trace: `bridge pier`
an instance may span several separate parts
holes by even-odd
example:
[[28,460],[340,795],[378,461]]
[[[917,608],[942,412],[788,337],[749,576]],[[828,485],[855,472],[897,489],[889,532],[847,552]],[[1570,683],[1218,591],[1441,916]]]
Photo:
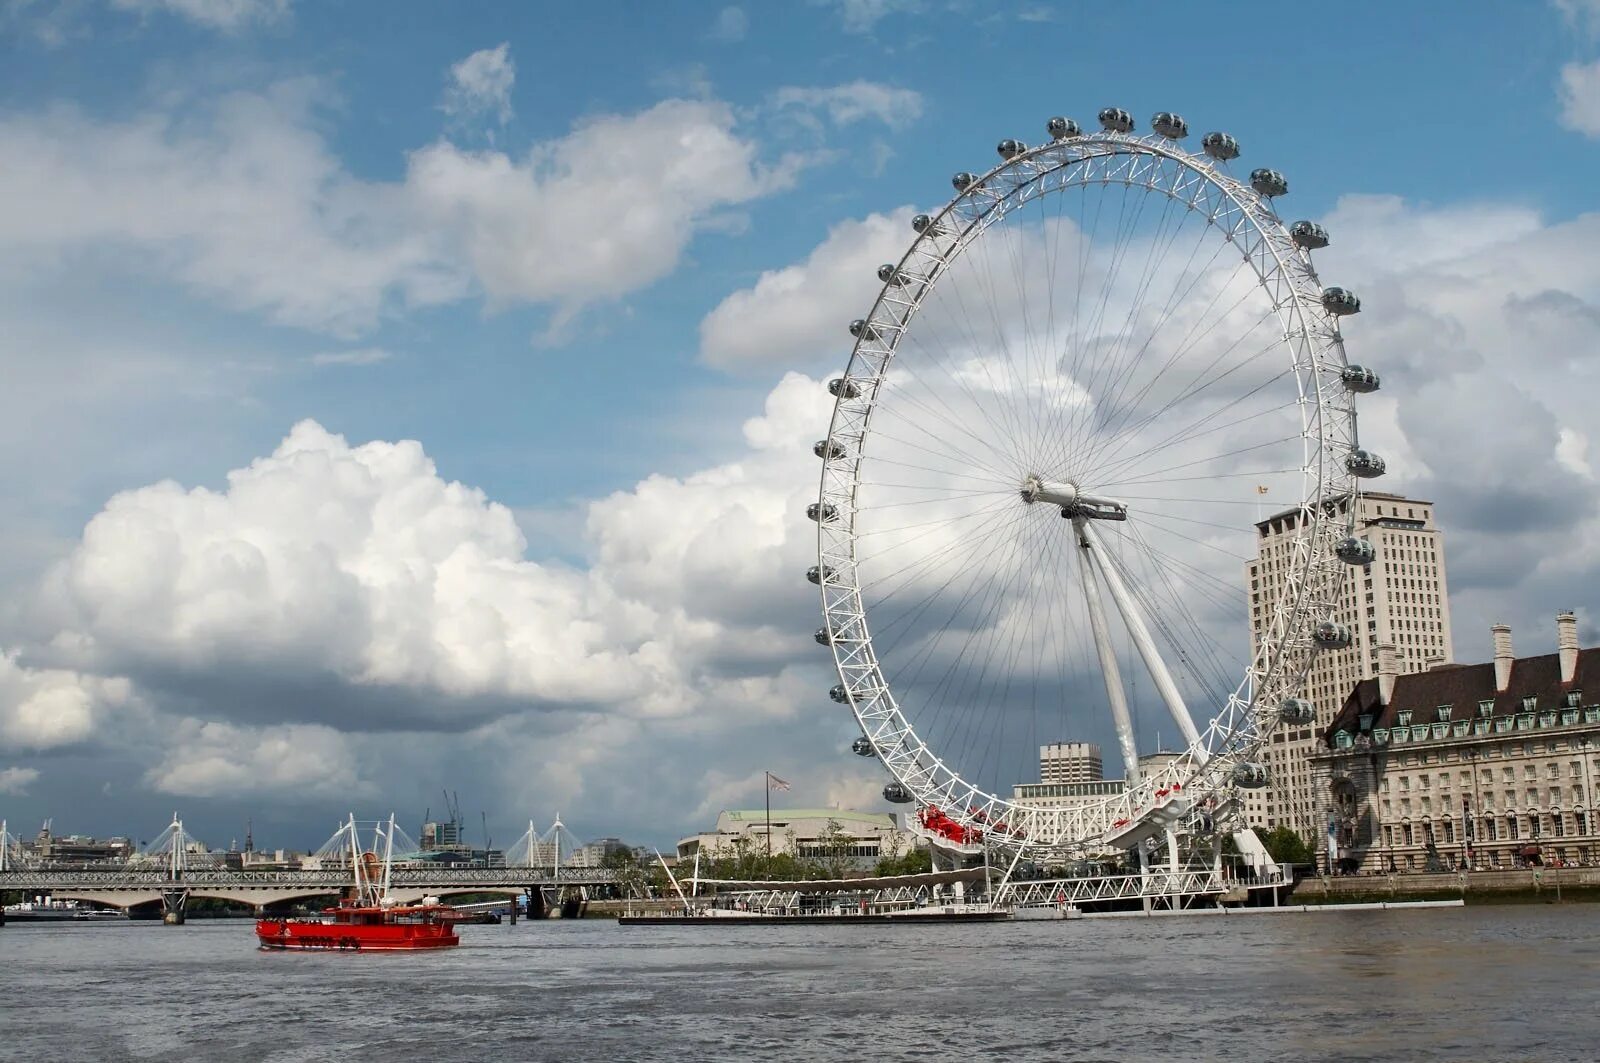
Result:
[[183,925],[185,921],[185,908],[189,893],[187,889],[178,890],[163,890],[161,897],[163,912],[163,923],[167,925]]
[[541,886],[527,887],[527,913],[529,920],[548,918],[548,910]]

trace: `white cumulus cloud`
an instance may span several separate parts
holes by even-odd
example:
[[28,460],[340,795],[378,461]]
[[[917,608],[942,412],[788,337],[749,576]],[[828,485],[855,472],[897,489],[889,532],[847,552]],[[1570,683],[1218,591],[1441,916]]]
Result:
[[[389,313],[461,300],[481,291],[495,303],[554,303],[567,316],[589,303],[618,297],[669,275],[698,231],[728,226],[727,210],[791,186],[801,161],[793,156],[763,164],[757,143],[737,133],[732,109],[714,100],[667,100],[637,114],[597,116],[515,158],[499,150],[468,151],[442,140],[410,153],[404,181],[369,181],[353,176],[334,155],[316,124],[325,86],[310,80],[283,83],[264,93],[231,93],[212,103],[150,110],[130,119],[102,120],[71,106],[0,117],[0,275],[26,261],[30,277],[98,269],[173,279],[198,296],[281,323],[350,337],[369,332]],[[482,89],[494,82],[478,63],[473,84]]]
[[846,32],[861,34],[871,33],[882,19],[892,14],[921,12],[924,8],[923,0],[810,0],[815,5],[826,6],[835,9]]
[[254,24],[272,23],[288,16],[292,0],[110,0],[114,8],[146,15],[157,13],[168,14],[184,18],[206,27],[227,32],[235,32]]
[[0,652],[0,748],[23,749],[45,749],[78,743],[92,737],[100,712],[125,704],[131,691],[128,682],[119,678],[102,678],[61,669],[35,668],[21,664],[13,652]]
[[620,295],[651,283],[672,271],[695,232],[715,223],[719,211],[791,185],[796,166],[766,167],[758,161],[755,144],[735,134],[732,109],[713,100],[668,100],[638,114],[589,119],[560,141],[541,144],[519,159],[498,151],[469,152],[447,143],[437,143],[412,154],[407,184],[437,224],[456,236],[479,281],[493,300],[561,303],[569,307]]
[[292,725],[263,728],[245,728],[218,722],[186,719],[168,726],[164,739],[162,760],[146,773],[145,782],[155,790],[173,795],[203,797],[272,794],[279,797],[291,795],[315,801],[333,798],[356,800],[369,795],[372,788],[361,779],[354,750],[346,736],[328,726]]
[[735,6],[723,7],[712,24],[709,36],[713,40],[725,43],[736,43],[743,40],[747,34],[749,23],[748,17],[742,8]]
[[1600,137],[1600,60],[1589,63],[1568,63],[1562,67],[1559,91],[1561,107],[1561,121],[1563,125],[1588,137]]
[[[214,693],[218,684],[272,685],[274,676],[324,677],[335,685],[432,691],[411,722],[434,725],[522,707],[606,707],[636,717],[675,716],[717,705],[758,706],[756,714],[785,713],[795,700],[783,667],[804,639],[802,618],[786,627],[781,603],[804,603],[802,572],[811,546],[802,514],[812,472],[808,443],[826,414],[828,396],[817,382],[792,375],[772,393],[766,415],[747,424],[747,457],[682,479],[656,477],[592,505],[586,526],[593,563],[587,571],[531,561],[511,512],[479,491],[442,478],[417,442],[350,444],[311,421],[299,424],[273,453],[231,473],[222,492],[163,483],[117,494],[87,526],[80,544],[47,581],[46,597],[61,626],[49,641],[77,663],[171,682],[175,674]],[[373,721],[328,710],[322,722],[359,730]],[[461,704],[472,698],[491,699],[487,708]]]
[[510,96],[515,80],[515,65],[509,54],[509,43],[503,43],[495,47],[476,51],[451,67],[442,107],[448,114],[463,118],[493,116],[501,125],[510,120],[513,110]]
[[911,208],[903,207],[891,212],[837,224],[804,261],[763,273],[753,286],[731,293],[700,322],[700,357],[712,364],[727,367],[755,365],[808,364],[831,354],[840,365],[852,342],[846,329],[849,321],[865,312],[881,284],[874,273],[883,262],[897,262],[914,236],[910,228]]
[[310,125],[309,112],[321,90],[314,82],[284,83],[266,94],[234,93],[185,115],[154,110],[124,121],[102,121],[71,107],[0,118],[0,257],[29,261],[31,271],[69,271],[107,264],[144,275],[164,275],[233,309],[260,312],[276,322],[346,334],[369,330],[390,300],[425,306],[462,297],[468,286],[455,265],[442,259],[435,236],[410,222],[400,187],[363,181],[345,171]]
[[0,770],[0,795],[19,796],[25,795],[29,787],[40,777],[40,772],[36,769],[12,766]]
[[870,119],[897,129],[908,125],[921,117],[923,110],[923,97],[916,91],[863,80],[857,80],[846,84],[823,87],[783,87],[774,94],[774,102],[779,108],[826,115],[833,124],[843,126]]

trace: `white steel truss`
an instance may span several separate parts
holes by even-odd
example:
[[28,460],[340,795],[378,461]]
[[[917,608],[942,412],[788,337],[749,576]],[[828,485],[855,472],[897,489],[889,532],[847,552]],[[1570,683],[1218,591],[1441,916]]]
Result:
[[[1340,375],[1347,364],[1336,316],[1322,305],[1323,289],[1306,250],[1298,247],[1267,197],[1229,174],[1218,162],[1157,136],[1096,132],[1050,142],[1019,154],[974,179],[921,230],[882,289],[861,327],[838,392],[823,454],[818,500],[818,580],[827,636],[845,699],[888,773],[922,806],[936,806],[967,827],[1007,821],[1009,834],[988,834],[991,843],[1078,854],[1130,836],[1129,826],[1165,816],[1160,828],[1205,834],[1222,828],[1212,817],[1240,806],[1232,769],[1252,756],[1278,723],[1277,705],[1300,692],[1314,653],[1313,627],[1331,616],[1344,568],[1332,549],[1348,528],[1338,517],[1338,500],[1357,490],[1346,460],[1356,446],[1355,404]],[[1125,791],[1095,803],[1057,808],[1024,807],[969,782],[920,736],[898,702],[876,655],[858,573],[855,517],[861,465],[872,440],[872,421],[887,370],[920,307],[955,260],[997,222],[1038,198],[1093,183],[1118,184],[1165,198],[1197,214],[1242,256],[1271,302],[1297,392],[1303,443],[1300,456],[1302,530],[1258,653],[1224,704],[1213,706],[1203,727],[1196,727],[1156,653],[1144,657],[1187,742],[1184,756],[1137,779],[1131,770]],[[1097,567],[1133,631],[1139,614],[1117,589],[1114,563]],[[1185,796],[1173,823],[1176,794]]]

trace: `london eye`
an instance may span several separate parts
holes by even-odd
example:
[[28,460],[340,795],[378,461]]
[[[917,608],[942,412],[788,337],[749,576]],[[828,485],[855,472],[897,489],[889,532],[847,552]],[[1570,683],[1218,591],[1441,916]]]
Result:
[[[843,373],[827,384],[836,401],[826,437],[815,443],[821,486],[807,514],[817,525],[816,583],[825,620],[815,639],[831,650],[838,674],[831,699],[848,707],[861,729],[853,752],[882,761],[887,800],[912,806],[937,841],[959,851],[988,846],[1067,856],[1132,849],[1174,832],[1215,833],[1238,823],[1242,792],[1270,781],[1258,750],[1277,728],[1309,726],[1314,716],[1301,688],[1315,654],[1349,645],[1351,633],[1333,618],[1337,587],[1347,567],[1370,560],[1351,533],[1348,499],[1384,462],[1357,445],[1356,396],[1377,389],[1377,375],[1346,360],[1339,322],[1361,308],[1353,292],[1320,283],[1312,258],[1330,236],[1312,220],[1284,221],[1276,210],[1289,185],[1276,169],[1239,167],[1240,144],[1223,131],[1192,138],[1182,116],[1159,112],[1144,135],[1126,110],[1105,108],[1091,131],[1064,117],[1049,118],[1042,145],[1002,139],[992,169],[954,174],[954,198],[914,220],[905,254],[879,268],[877,298],[848,328],[854,343]],[[1064,793],[1031,781],[1040,746],[1065,739],[1103,740],[1121,762],[1123,784]],[[1248,588],[1243,577],[1263,502],[1297,517],[1293,557]]]

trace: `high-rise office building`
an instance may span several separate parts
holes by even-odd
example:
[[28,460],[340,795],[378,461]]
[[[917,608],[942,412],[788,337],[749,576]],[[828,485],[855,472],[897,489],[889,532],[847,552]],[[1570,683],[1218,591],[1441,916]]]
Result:
[[[1268,787],[1248,793],[1245,814],[1251,825],[1268,828],[1286,824],[1313,840],[1325,829],[1326,796],[1312,793],[1309,756],[1318,746],[1313,736],[1329,725],[1356,683],[1377,676],[1379,644],[1394,644],[1399,673],[1421,672],[1434,664],[1454,661],[1442,537],[1430,502],[1381,493],[1365,493],[1359,499],[1353,534],[1372,543],[1377,555],[1370,564],[1346,571],[1333,619],[1349,627],[1354,640],[1346,650],[1319,652],[1308,674],[1304,696],[1316,707],[1313,724],[1277,729],[1262,753],[1270,777]],[[1302,513],[1297,509],[1279,513],[1257,523],[1258,558],[1246,564],[1253,652],[1270,622],[1287,565],[1293,563],[1293,543],[1301,531]],[[1349,513],[1347,499],[1338,505],[1341,519]]]
[[1040,783],[1084,783],[1101,781],[1104,777],[1101,750],[1097,744],[1082,742],[1062,742],[1040,746]]

